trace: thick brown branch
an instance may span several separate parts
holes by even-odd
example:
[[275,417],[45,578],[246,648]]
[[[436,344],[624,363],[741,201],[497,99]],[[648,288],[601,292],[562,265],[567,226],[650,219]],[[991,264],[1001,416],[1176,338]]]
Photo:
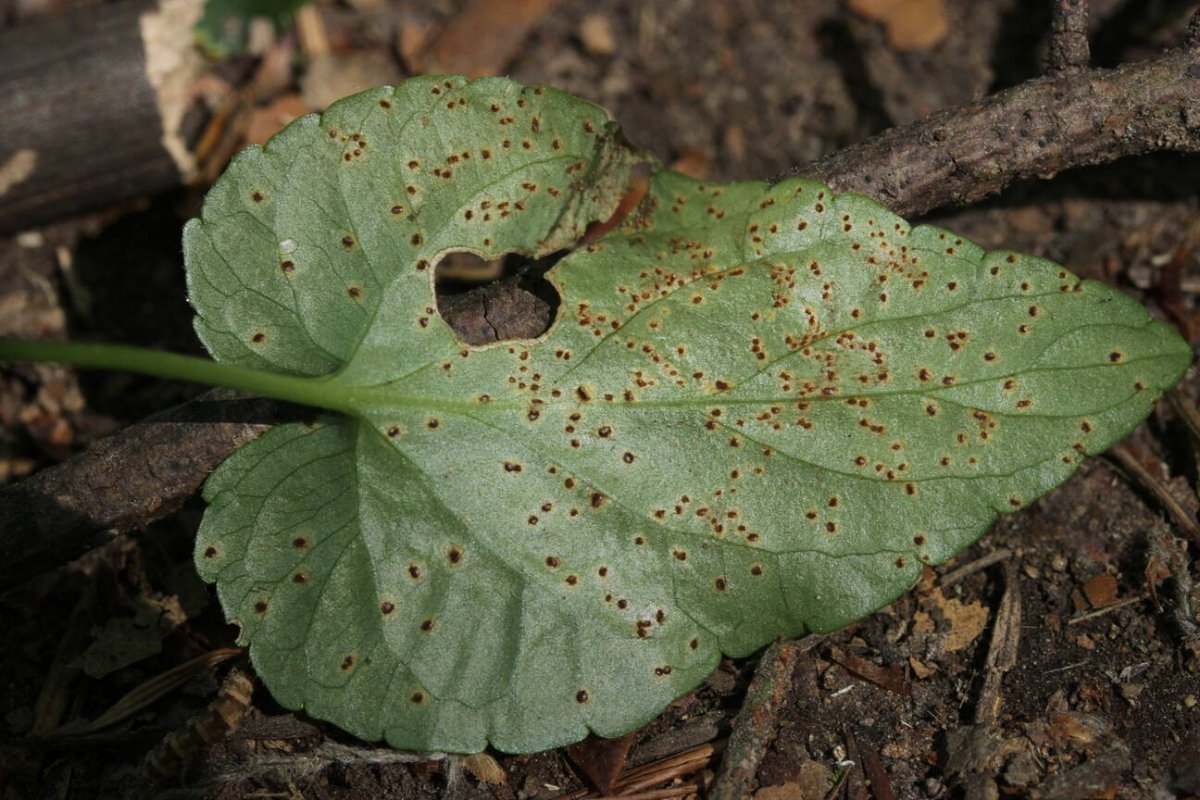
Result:
[[1046,61],[1047,72],[1053,74],[1064,74],[1078,71],[1087,68],[1090,60],[1090,50],[1088,38],[1088,26],[1090,3],[1086,0],[1056,0],[1052,19],[1050,40]]
[[[947,110],[904,128],[893,130],[794,172],[822,179],[839,191],[851,190],[874,196],[903,215],[920,214],[940,206],[969,203],[1001,190],[1012,181],[1158,150],[1200,152],[1200,32],[1200,23],[1194,22],[1191,48],[1173,52],[1159,59],[1108,71],[1089,71],[1035,80],[980,102]],[[214,405],[209,395],[122,431],[75,458],[0,492],[0,585],[31,574],[31,570],[70,559],[103,539],[97,531],[138,527],[166,515],[194,493],[211,469],[235,449],[264,429],[266,416],[230,418],[228,408]],[[518,321],[547,314],[545,302],[526,292],[523,309],[479,319],[467,315],[454,321],[460,330],[494,328],[502,315]],[[485,313],[491,301],[465,305]]]
[[969,204],[999,191],[1016,180],[1053,174],[1075,167],[1105,163],[1121,157],[1159,151],[1200,152],[1200,46],[1171,52],[1159,59],[1108,70],[1093,70],[1037,79],[975,103],[945,110],[905,127],[892,130],[791,172],[823,180],[839,191],[856,191],[876,198],[902,215],[922,214],[940,206]]
[[281,417],[281,404],[271,401],[241,398],[229,390],[213,390],[190,402],[152,416],[96,443],[86,452],[62,464],[41,471],[19,483],[0,491],[0,586],[9,586],[41,569],[69,561],[103,542],[110,531],[141,527],[174,511],[196,492],[210,471],[236,448],[259,435]]

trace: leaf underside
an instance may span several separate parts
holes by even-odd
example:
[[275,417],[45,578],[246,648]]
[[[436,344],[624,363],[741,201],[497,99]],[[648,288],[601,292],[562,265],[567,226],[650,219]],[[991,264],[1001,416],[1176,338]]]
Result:
[[1190,362],[1187,344],[1124,295],[1039,258],[991,251],[932,227],[913,228],[875,202],[806,181],[710,185],[658,170],[643,203],[619,228],[569,255],[549,275],[563,297],[558,320],[543,338],[478,348],[460,344],[435,311],[432,269],[447,251],[543,254],[570,244],[615,208],[640,155],[625,145],[601,109],[569,96],[500,79],[423,78],[349,98],[237,157],[184,235],[198,333],[217,360],[316,378],[352,413],[278,427],[236,452],[210,477],[196,557],[276,700],[369,738],[412,749],[533,751],[635,728],[706,678],[722,654],[744,656],[775,637],[836,629],[877,609],[911,587],[924,564],[938,563],[976,540],[999,512],[1024,507],[1137,425]]

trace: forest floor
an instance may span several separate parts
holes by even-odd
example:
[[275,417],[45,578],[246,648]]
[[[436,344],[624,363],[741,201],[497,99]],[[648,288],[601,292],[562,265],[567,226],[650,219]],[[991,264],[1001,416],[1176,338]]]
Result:
[[[1200,642],[1194,614],[1195,542],[1163,508],[1135,463],[1196,518],[1197,445],[1166,401],[1117,452],[1088,461],[1066,484],[1026,509],[1001,518],[978,544],[926,574],[913,590],[866,620],[819,640],[800,640],[761,658],[725,661],[709,680],[633,736],[626,771],[678,755],[640,797],[674,797],[715,770],[753,678],[784,677],[777,703],[754,709],[767,732],[749,788],[758,800],[1035,796],[1047,799],[1200,797]],[[238,145],[268,136],[283,120],[353,91],[427,69],[480,69],[561,88],[604,105],[631,138],[680,170],[714,180],[767,179],[893,126],[987,95],[1038,75],[1050,20],[1043,0],[916,1],[604,0],[547,2],[501,35],[483,29],[461,2],[347,2],[315,8],[317,28],[266,39],[253,56],[228,59],[212,80],[236,91],[257,87],[209,161],[213,174]],[[610,746],[470,760],[407,757],[356,742],[330,726],[282,710],[260,688],[232,731],[188,751],[186,776],[145,770],[142,759],[219,695],[222,671],[201,670],[178,690],[106,731],[81,737],[39,738],[38,731],[97,716],[126,692],[201,653],[233,645],[234,633],[191,566],[191,544],[202,508],[198,498],[174,516],[123,536],[73,565],[34,576],[0,595],[5,645],[0,654],[0,790],[4,797],[126,797],[130,780],[159,781],[165,797],[580,799]],[[1021,183],[973,208],[940,210],[927,218],[990,248],[1003,247],[1052,258],[1081,276],[1117,285],[1196,342],[1200,335],[1200,158],[1159,154]],[[179,229],[197,210],[203,185],[0,239],[0,333],[71,334],[197,353],[180,265]],[[98,437],[196,394],[196,387],[126,376],[27,368],[0,372],[0,481],[12,481],[81,450]],[[1092,63],[1106,67],[1150,57],[1181,41],[1195,2],[1098,0],[1092,4]],[[1194,369],[1178,392],[1194,408],[1200,384]]]

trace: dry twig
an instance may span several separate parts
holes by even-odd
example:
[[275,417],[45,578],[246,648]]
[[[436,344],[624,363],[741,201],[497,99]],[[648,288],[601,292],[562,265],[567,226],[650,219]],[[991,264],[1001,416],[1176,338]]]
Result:
[[1004,675],[1016,665],[1021,631],[1022,608],[1019,577],[1014,562],[1008,561],[1004,566],[1005,589],[997,612],[985,665],[985,677],[976,709],[974,721],[976,725],[995,726],[999,720],[1002,702],[1001,685]]
[[1088,66],[1090,59],[1090,51],[1088,39],[1089,0],[1056,0],[1052,18],[1050,39],[1046,63],[1048,73],[1066,74],[1084,69]]
[[1200,525],[1191,513],[1184,508],[1170,491],[1141,461],[1125,444],[1116,444],[1108,451],[1124,470],[1128,474],[1135,478],[1139,484],[1152,493],[1159,502],[1194,543],[1200,545]]
[[740,800],[748,793],[761,761],[778,730],[778,713],[790,687],[796,664],[801,656],[823,640],[824,636],[810,635],[802,639],[773,643],[764,653],[747,692],[747,696],[739,713],[724,757],[709,795],[709,800]]
[[857,191],[875,198],[902,215],[922,214],[941,206],[971,204],[1003,189],[1014,181],[1053,174],[1076,167],[1110,162],[1122,157],[1160,151],[1200,152],[1200,43],[1154,59],[1109,70],[1084,70],[1032,80],[977,102],[941,111],[907,126],[891,130],[788,173],[820,178],[837,191]]

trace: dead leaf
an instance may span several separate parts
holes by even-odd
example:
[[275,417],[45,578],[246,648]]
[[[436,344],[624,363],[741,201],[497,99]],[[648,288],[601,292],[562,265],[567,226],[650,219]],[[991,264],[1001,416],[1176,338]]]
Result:
[[636,734],[635,730],[616,739],[604,739],[593,735],[569,747],[567,753],[570,759],[603,794],[610,794],[617,779],[623,770]]
[[553,5],[556,0],[473,0],[453,19],[433,41],[425,54],[423,66],[427,71],[461,73],[473,78],[500,74],[514,58],[533,27]]
[[930,50],[940,43],[949,33],[950,25],[945,13],[944,0],[846,0],[850,9],[862,16],[881,23],[884,27],[889,45],[897,51],[917,51]]
[[405,15],[399,21],[394,45],[405,66],[413,72],[419,72],[422,54],[430,41],[432,30],[432,25],[428,20],[412,15]]
[[97,633],[95,640],[80,656],[80,665],[85,673],[94,678],[102,678],[119,669],[161,653],[163,638],[188,618],[175,596],[156,598],[141,596],[132,599],[133,617],[122,616],[110,618]]
[[953,653],[964,649],[971,645],[986,628],[989,614],[988,609],[980,602],[964,603],[955,598],[946,599],[940,591],[933,591],[924,602],[938,621],[939,637],[940,649],[946,653]]
[[263,144],[272,136],[293,120],[314,110],[295,93],[282,96],[267,106],[255,109],[251,112],[245,137],[247,144]]
[[326,54],[313,57],[307,70],[301,80],[301,93],[305,103],[313,109],[323,109],[336,100],[379,85],[399,83],[402,76],[392,57],[385,50],[364,50],[343,54]]
[[505,772],[495,758],[484,752],[466,755],[463,759],[462,766],[480,781],[492,785],[502,785],[506,783],[507,777]]

